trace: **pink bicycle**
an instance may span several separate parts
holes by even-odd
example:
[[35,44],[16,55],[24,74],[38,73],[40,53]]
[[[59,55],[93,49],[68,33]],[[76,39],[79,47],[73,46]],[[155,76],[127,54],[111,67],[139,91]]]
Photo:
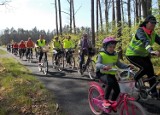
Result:
[[102,83],[98,80],[98,82],[94,81],[90,82],[90,86],[88,92],[88,97],[89,105],[91,110],[95,115],[99,115],[103,113],[108,113],[106,114],[110,113],[116,109],[118,109],[119,114],[122,115],[146,115],[146,112],[144,108],[137,102],[136,102],[134,97],[132,97],[127,93],[120,93],[119,97],[117,101],[117,103],[113,108],[112,104],[107,108],[103,107],[102,102],[103,104],[104,96],[104,86],[106,87],[108,86]]

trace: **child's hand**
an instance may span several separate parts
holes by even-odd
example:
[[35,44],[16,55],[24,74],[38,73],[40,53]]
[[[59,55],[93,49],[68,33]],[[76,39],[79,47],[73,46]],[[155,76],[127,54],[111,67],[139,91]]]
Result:
[[109,70],[113,68],[110,66],[105,66],[103,69],[108,71]]
[[130,64],[127,66],[131,68],[129,69],[134,69],[135,68],[133,64]]

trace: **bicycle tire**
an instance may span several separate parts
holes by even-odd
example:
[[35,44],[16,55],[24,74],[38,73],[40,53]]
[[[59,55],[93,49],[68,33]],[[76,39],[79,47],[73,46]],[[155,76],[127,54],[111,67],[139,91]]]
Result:
[[93,60],[91,60],[88,65],[87,68],[88,74],[90,79],[95,79],[96,78],[95,65],[95,61]]
[[44,71],[43,69],[43,72],[46,76],[48,72],[48,62],[45,58],[43,64]]
[[63,55],[59,55],[58,58],[58,63],[57,68],[60,72],[61,71],[64,69],[64,59]]
[[88,99],[90,108],[93,113],[97,115],[101,115],[103,112],[103,110],[102,110],[98,107],[95,105],[94,104],[92,99],[95,98],[93,95],[94,90],[97,91],[98,95],[97,98],[100,94],[100,93],[96,87],[93,86],[89,88]]
[[73,56],[70,58],[72,70],[73,69],[75,68],[75,58]]
[[147,115],[145,110],[142,106],[142,105],[135,101],[132,101],[128,100],[127,103],[127,109],[124,105],[124,103],[121,104],[120,113],[120,115]]
[[55,54],[53,54],[52,57],[52,66],[54,70],[55,68]]

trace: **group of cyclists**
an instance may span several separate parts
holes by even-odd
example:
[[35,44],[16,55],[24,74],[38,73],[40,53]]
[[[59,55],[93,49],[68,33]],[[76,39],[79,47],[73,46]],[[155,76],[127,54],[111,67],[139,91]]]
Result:
[[[157,56],[160,56],[160,52],[158,51],[154,51],[152,47],[152,46],[155,42],[159,44],[160,46],[160,38],[156,33],[154,30],[155,26],[157,22],[155,17],[153,15],[149,15],[149,17],[148,15],[142,24],[141,23],[135,34],[130,42],[125,54],[127,58],[131,64],[124,64],[120,62],[117,54],[115,50],[116,44],[119,42],[115,39],[116,38],[111,36],[105,38],[102,43],[102,48],[98,53],[98,55],[96,63],[96,72],[97,78],[98,78],[107,85],[105,92],[105,99],[103,105],[105,107],[111,106],[112,104],[116,104],[116,100],[120,92],[120,90],[116,77],[115,78],[116,72],[114,71],[108,71],[112,68],[115,68],[116,66],[121,68],[125,68],[132,67],[130,68],[138,67],[139,69],[135,76],[135,81],[137,82],[142,76],[147,75],[150,79],[150,77],[155,76],[152,61],[151,63],[150,55],[153,54]],[[61,41],[57,35],[52,41],[53,51],[53,52],[57,52],[55,56],[55,62],[57,59],[57,55],[58,55],[64,52],[61,50],[73,49],[77,46],[75,44],[69,35],[63,39]],[[46,40],[45,40],[43,35],[40,35],[38,40],[37,41],[34,46],[34,44],[30,37],[26,43],[22,40],[19,44],[15,42],[16,43],[12,44],[14,54],[18,49],[22,49],[18,51],[21,52],[27,52],[32,49],[29,49],[35,47],[40,47],[40,48],[46,45],[47,45]],[[82,69],[84,61],[84,57],[89,55],[90,48],[94,48],[93,47],[89,38],[88,34],[84,33],[78,45],[80,58],[79,63],[80,73]],[[47,56],[46,52],[44,53],[41,49],[39,53],[39,58],[38,62],[41,63],[42,58],[43,54]],[[158,98],[158,93],[155,87],[151,92],[152,92],[153,96],[154,97]],[[153,79],[149,81],[150,87],[156,82],[156,79]],[[71,63],[69,58],[68,60],[67,55],[67,51],[66,53],[66,57],[67,63]],[[113,93],[111,97],[111,101],[109,98],[112,90],[113,90]],[[136,83],[134,87],[138,87]],[[102,70],[106,70],[105,72]]]
[[8,51],[14,53],[12,54],[18,55],[19,54],[20,59],[22,56],[26,56],[26,60],[28,58],[28,54],[31,53],[32,55],[33,51],[32,49],[34,48],[35,44],[32,40],[30,36],[27,41],[22,40],[18,43],[19,42],[13,42],[7,45],[7,49]]

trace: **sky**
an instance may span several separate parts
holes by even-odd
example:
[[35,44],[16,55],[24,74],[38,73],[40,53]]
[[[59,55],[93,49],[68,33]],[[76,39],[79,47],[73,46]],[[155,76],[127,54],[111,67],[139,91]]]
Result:
[[[55,29],[55,10],[54,1],[56,0],[7,0],[10,1],[8,5],[4,6],[0,5],[0,31],[2,31],[8,27],[8,28],[12,28],[13,27],[15,29],[22,28],[26,30],[31,30],[35,27],[37,27],[38,30],[43,30],[47,31],[49,30],[51,31]],[[76,12],[75,17],[76,21],[75,22],[77,27],[81,27],[82,26],[86,27],[90,27],[91,23],[90,21],[91,15],[90,0],[74,0],[75,10],[77,13]],[[69,13],[69,3],[66,1],[68,0],[61,0],[61,10],[65,12]],[[62,26],[67,25],[69,25],[69,15],[65,13],[62,12]],[[0,4],[1,3],[6,0],[0,0]],[[152,1],[156,1],[158,0],[154,0]],[[104,9],[101,10],[104,11]]]
[[[14,29],[22,28],[26,30],[26,29],[30,30],[34,28],[36,26],[38,30],[44,30],[49,31],[47,30],[53,31],[51,30],[55,29],[55,12],[54,1],[56,0],[11,0],[11,1],[8,5],[4,6],[0,6],[0,29],[1,31],[7,28],[8,27],[9,28],[14,27]],[[76,21],[76,25],[77,27],[86,26],[90,26],[90,0],[75,0],[75,11],[77,11],[77,13],[75,15]],[[62,11],[69,13],[69,3],[66,1],[68,0],[61,0],[61,7]],[[65,13],[62,12],[62,25],[69,25],[69,15]],[[0,0],[0,4],[1,3],[5,0]]]

